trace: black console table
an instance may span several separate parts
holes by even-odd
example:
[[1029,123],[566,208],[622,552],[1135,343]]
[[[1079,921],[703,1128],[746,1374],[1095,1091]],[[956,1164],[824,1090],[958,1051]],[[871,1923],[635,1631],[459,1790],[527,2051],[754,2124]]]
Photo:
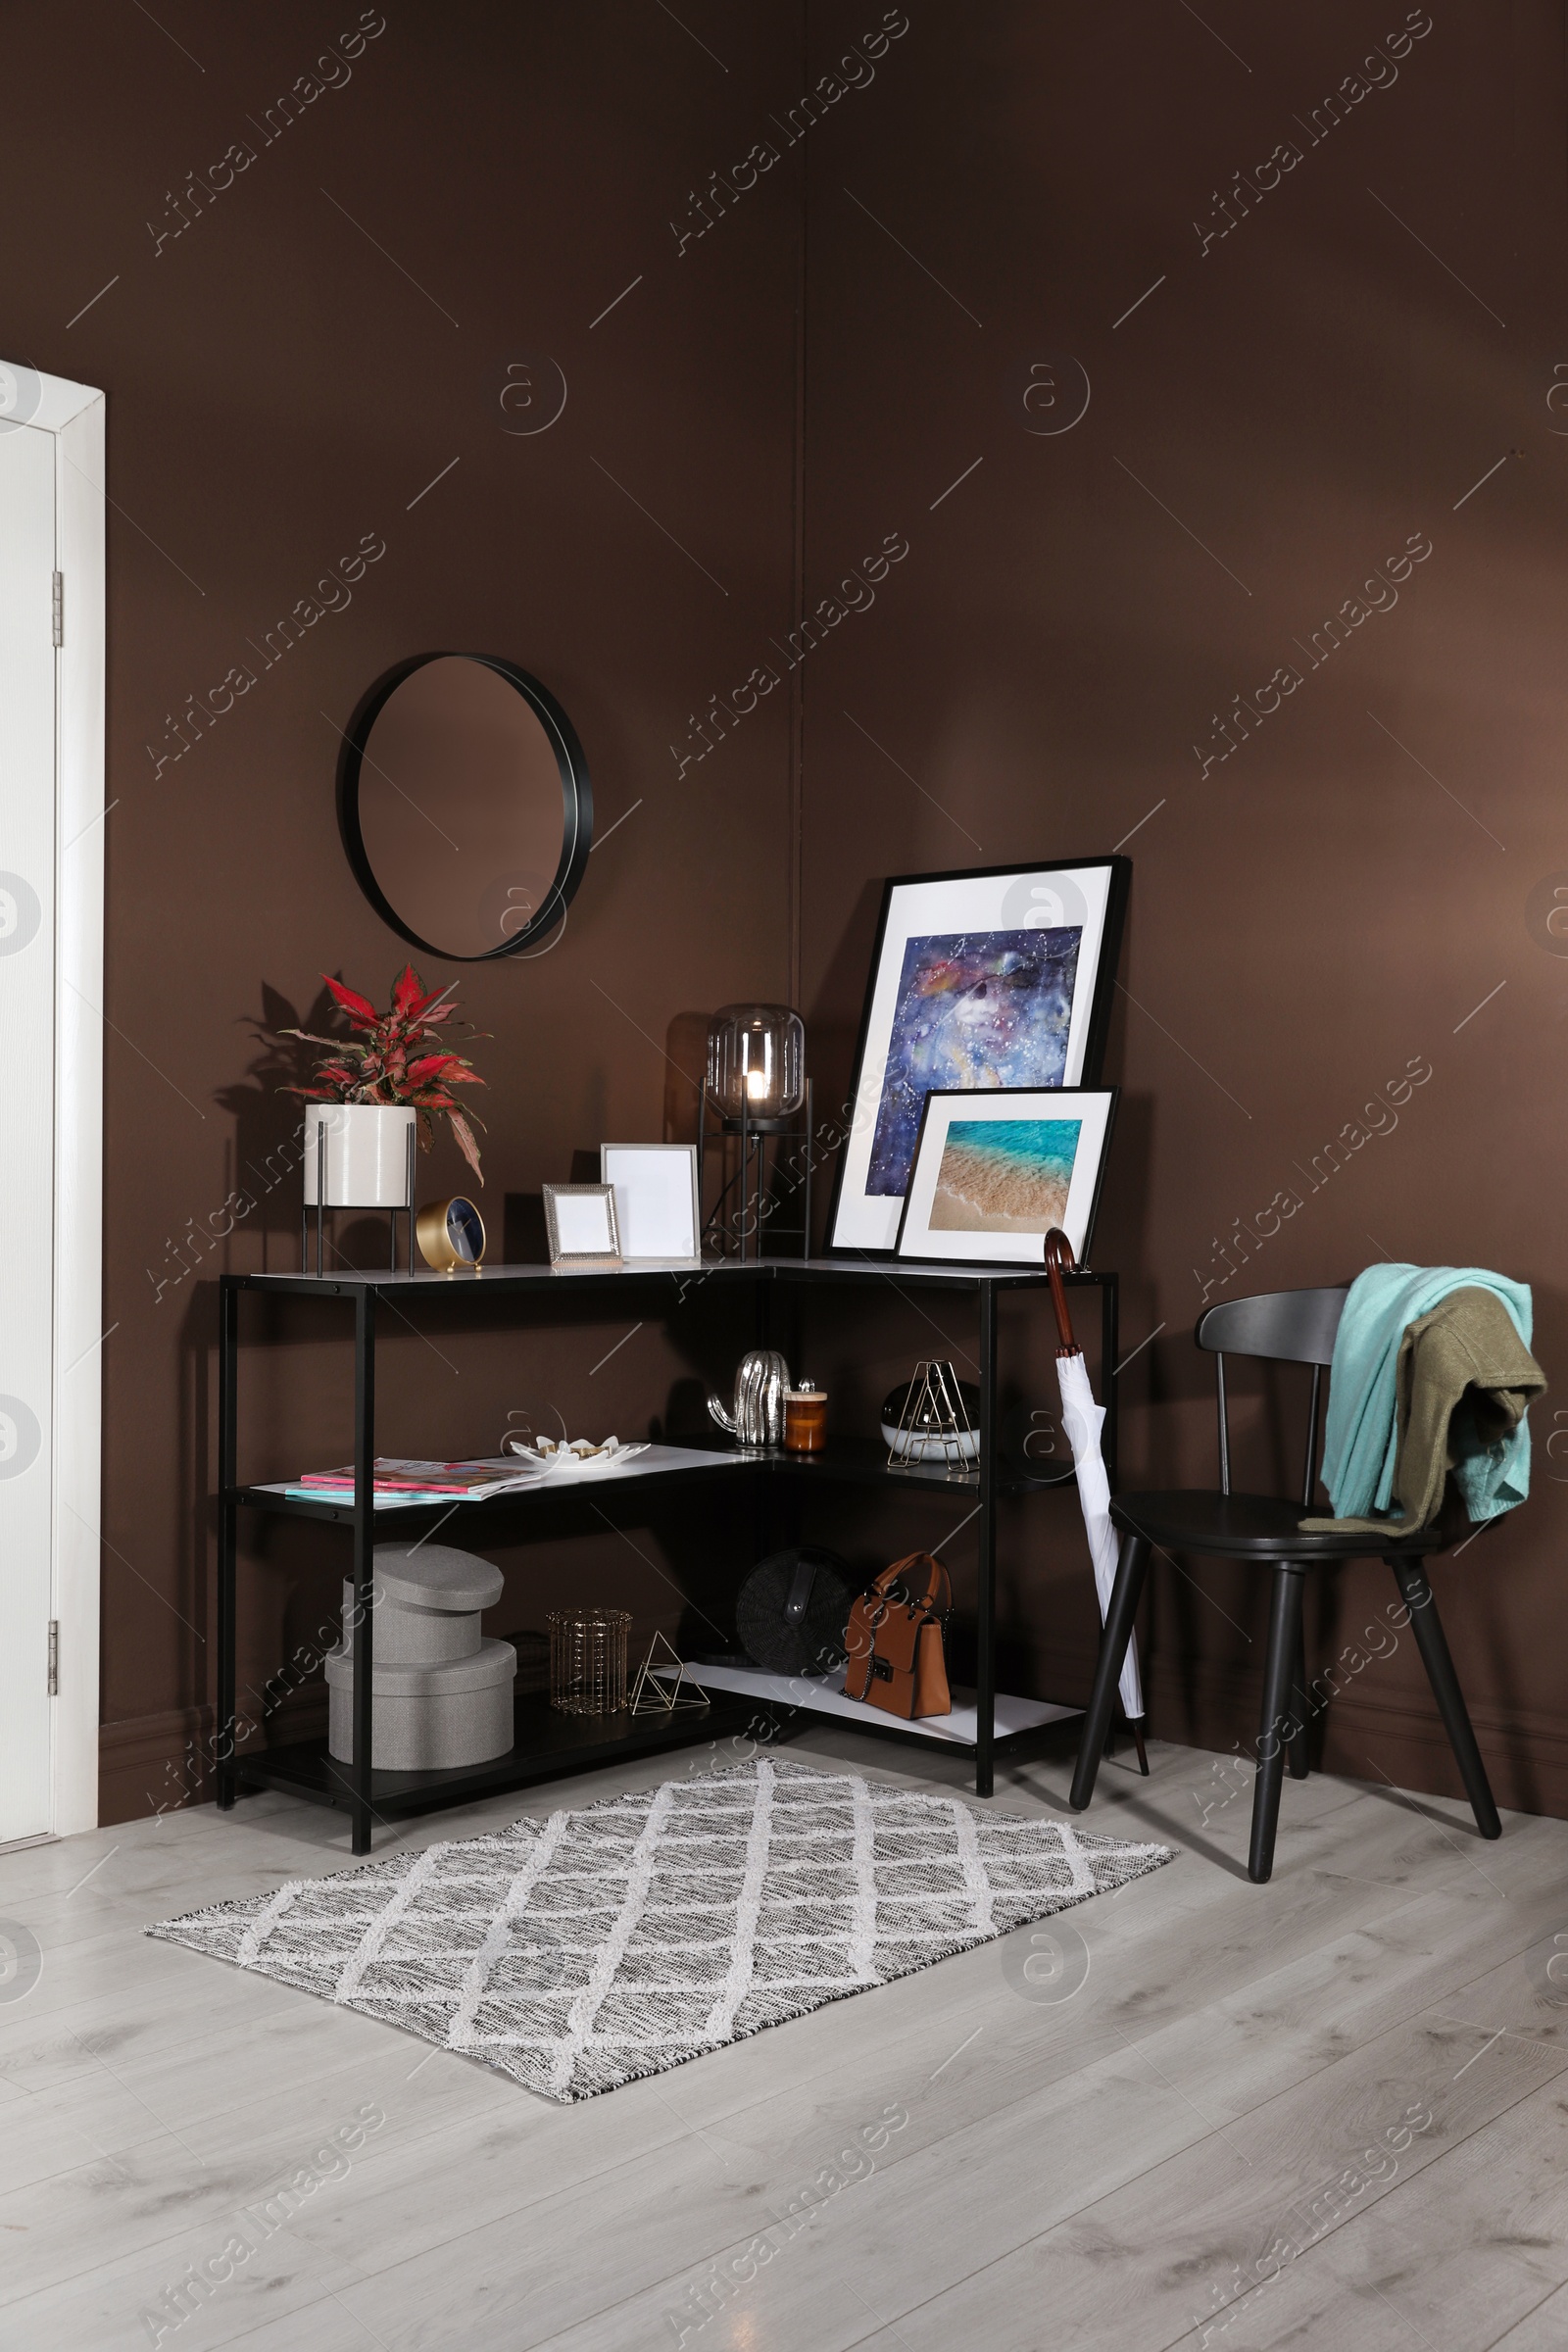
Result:
[[[1045,1272],[837,1257],[596,1267],[503,1266],[447,1274],[391,1271],[232,1275],[220,1277],[217,1802],[228,1810],[244,1788],[271,1788],[349,1811],[354,1853],[368,1853],[375,1821],[441,1807],[631,1756],[730,1735],[778,1704],[845,1717],[888,1737],[932,1739],[974,1758],[976,1794],[993,1794],[995,1755],[1027,1738],[1040,1724],[1080,1710],[1004,1698],[999,1731],[995,1661],[997,1503],[1071,1482],[1071,1469],[1047,1478],[1021,1474],[1000,1460],[997,1403],[997,1299],[1004,1290],[1049,1294]],[[447,1771],[398,1772],[371,1769],[372,1556],[375,1540],[450,1524],[455,1541],[476,1544],[504,1526],[511,1541],[542,1491],[555,1499],[573,1491],[554,1484],[486,1500],[374,1507],[373,1494],[377,1307],[428,1293],[466,1292],[547,1304],[552,1294],[662,1295],[674,1312],[695,1285],[746,1285],[754,1292],[759,1338],[765,1338],[770,1300],[793,1286],[867,1284],[975,1296],[979,1313],[980,1441],[976,1468],[956,1474],[936,1465],[890,1466],[881,1446],[839,1443],[816,1455],[744,1451],[653,1472],[660,1483],[758,1477],[805,1482],[877,1482],[946,1494],[972,1489],[979,1528],[973,1739],[906,1725],[798,1677],[782,1697],[775,1677],[726,1672],[722,1690],[703,1667],[696,1674],[715,1695],[708,1710],[665,1717],[572,1717],[519,1698],[514,1747],[485,1765]],[[237,1533],[240,1509],[335,1522],[350,1529],[357,1615],[352,1760],[333,1760],[324,1739],[240,1753],[236,1743]],[[353,1503],[291,1496],[238,1478],[238,1332],[240,1293],[251,1290],[276,1298],[339,1298],[354,1312],[355,1493]],[[1100,1290],[1105,1459],[1115,1488],[1117,1277],[1083,1269],[1064,1279]],[[1007,1710],[1034,1718],[1025,1729],[1007,1730]],[[590,1482],[594,1494],[615,1479],[612,1472]]]

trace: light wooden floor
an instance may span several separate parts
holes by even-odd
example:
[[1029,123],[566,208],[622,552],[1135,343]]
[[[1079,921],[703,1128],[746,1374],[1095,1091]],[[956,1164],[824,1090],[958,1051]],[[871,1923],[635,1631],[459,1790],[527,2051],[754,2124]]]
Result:
[[[1182,1845],[1176,1863],[1058,1923],[1088,1946],[1089,1977],[1065,2002],[1025,1996],[1018,1936],[575,2108],[560,2108],[399,2032],[139,1935],[145,1922],[346,1863],[340,1819],[270,1794],[221,1819],[209,1807],[0,1857],[0,1916],[36,1936],[45,1959],[34,1989],[0,2009],[0,2345],[8,2352],[110,2352],[155,2340],[143,2316],[191,2265],[220,2254],[237,2218],[371,2103],[386,2122],[194,2315],[157,2339],[180,2352],[242,2344],[247,2352],[693,2348],[700,2352],[924,2352],[1333,2346],[1336,2352],[1555,2352],[1568,2343],[1568,2004],[1545,1965],[1568,1946],[1568,1823],[1510,1815],[1501,1843],[1482,1844],[1461,1805],[1321,1778],[1286,1787],[1275,1879],[1256,1889],[1244,1877],[1250,1797],[1203,1753],[1156,1745],[1150,1783],[1112,1764],[1086,1826]],[[788,1752],[961,1788],[959,1762],[823,1728]],[[410,1845],[607,1792],[604,1777],[406,1826]],[[999,1804],[1063,1812],[1067,1762],[1032,1763],[999,1781]],[[638,1786],[683,1770],[681,1755],[627,1772]],[[760,2268],[741,2251],[763,2231],[774,2251]],[[752,2278],[709,2286],[738,2255]],[[812,2219],[787,2222],[815,2183]]]

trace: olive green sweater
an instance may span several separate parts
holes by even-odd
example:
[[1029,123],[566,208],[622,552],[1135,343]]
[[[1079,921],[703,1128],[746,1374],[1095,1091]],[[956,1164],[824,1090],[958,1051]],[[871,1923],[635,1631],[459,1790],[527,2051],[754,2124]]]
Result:
[[1398,1516],[1386,1518],[1303,1518],[1302,1532],[1407,1536],[1428,1527],[1441,1510],[1448,1472],[1461,1462],[1495,1448],[1518,1427],[1532,1398],[1544,1391],[1545,1379],[1497,1295],[1475,1286],[1452,1290],[1434,1309],[1406,1325],[1398,1351],[1396,1388],[1396,1457],[1393,1493]]

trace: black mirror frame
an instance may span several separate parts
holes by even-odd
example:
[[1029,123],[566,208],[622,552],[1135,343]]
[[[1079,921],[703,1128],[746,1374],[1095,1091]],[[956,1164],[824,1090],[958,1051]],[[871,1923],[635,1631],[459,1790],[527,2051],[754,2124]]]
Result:
[[[349,865],[365,897],[389,927],[420,952],[447,960],[469,962],[494,960],[521,953],[564,915],[579,885],[591,853],[593,830],[592,787],[582,747],[564,710],[539,680],[506,658],[436,650],[402,661],[377,679],[356,709],[344,737],[339,764],[336,801],[339,829]],[[516,690],[543,725],[555,752],[564,799],[564,844],[556,875],[538,909],[518,931],[501,945],[476,956],[464,955],[422,938],[393,907],[376,878],[365,847],[359,809],[360,774],[372,725],[384,704],[407,677],[432,662],[447,659],[469,661],[496,672]]]

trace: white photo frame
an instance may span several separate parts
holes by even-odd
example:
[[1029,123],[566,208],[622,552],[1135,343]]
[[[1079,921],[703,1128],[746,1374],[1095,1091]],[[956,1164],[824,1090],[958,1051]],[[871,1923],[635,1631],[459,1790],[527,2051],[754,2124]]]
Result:
[[828,1234],[829,1250],[891,1254],[897,1243],[925,1093],[959,1088],[1006,1089],[1097,1085],[1101,1075],[1131,868],[1128,858],[1110,857],[892,878],[886,883],[858,1046],[848,1137],[838,1157]]
[[552,1264],[595,1262],[608,1265],[620,1263],[620,1247],[613,1187],[608,1183],[548,1185],[542,1187],[544,1210]]
[[898,1244],[900,1257],[974,1263],[1044,1264],[1045,1234],[1054,1226],[1065,1231],[1076,1264],[1087,1264],[1119,1089],[1048,1088],[931,1093],[927,1096]]
[[689,1262],[699,1258],[701,1230],[696,1146],[688,1144],[602,1144],[600,1178],[613,1188],[622,1258]]

